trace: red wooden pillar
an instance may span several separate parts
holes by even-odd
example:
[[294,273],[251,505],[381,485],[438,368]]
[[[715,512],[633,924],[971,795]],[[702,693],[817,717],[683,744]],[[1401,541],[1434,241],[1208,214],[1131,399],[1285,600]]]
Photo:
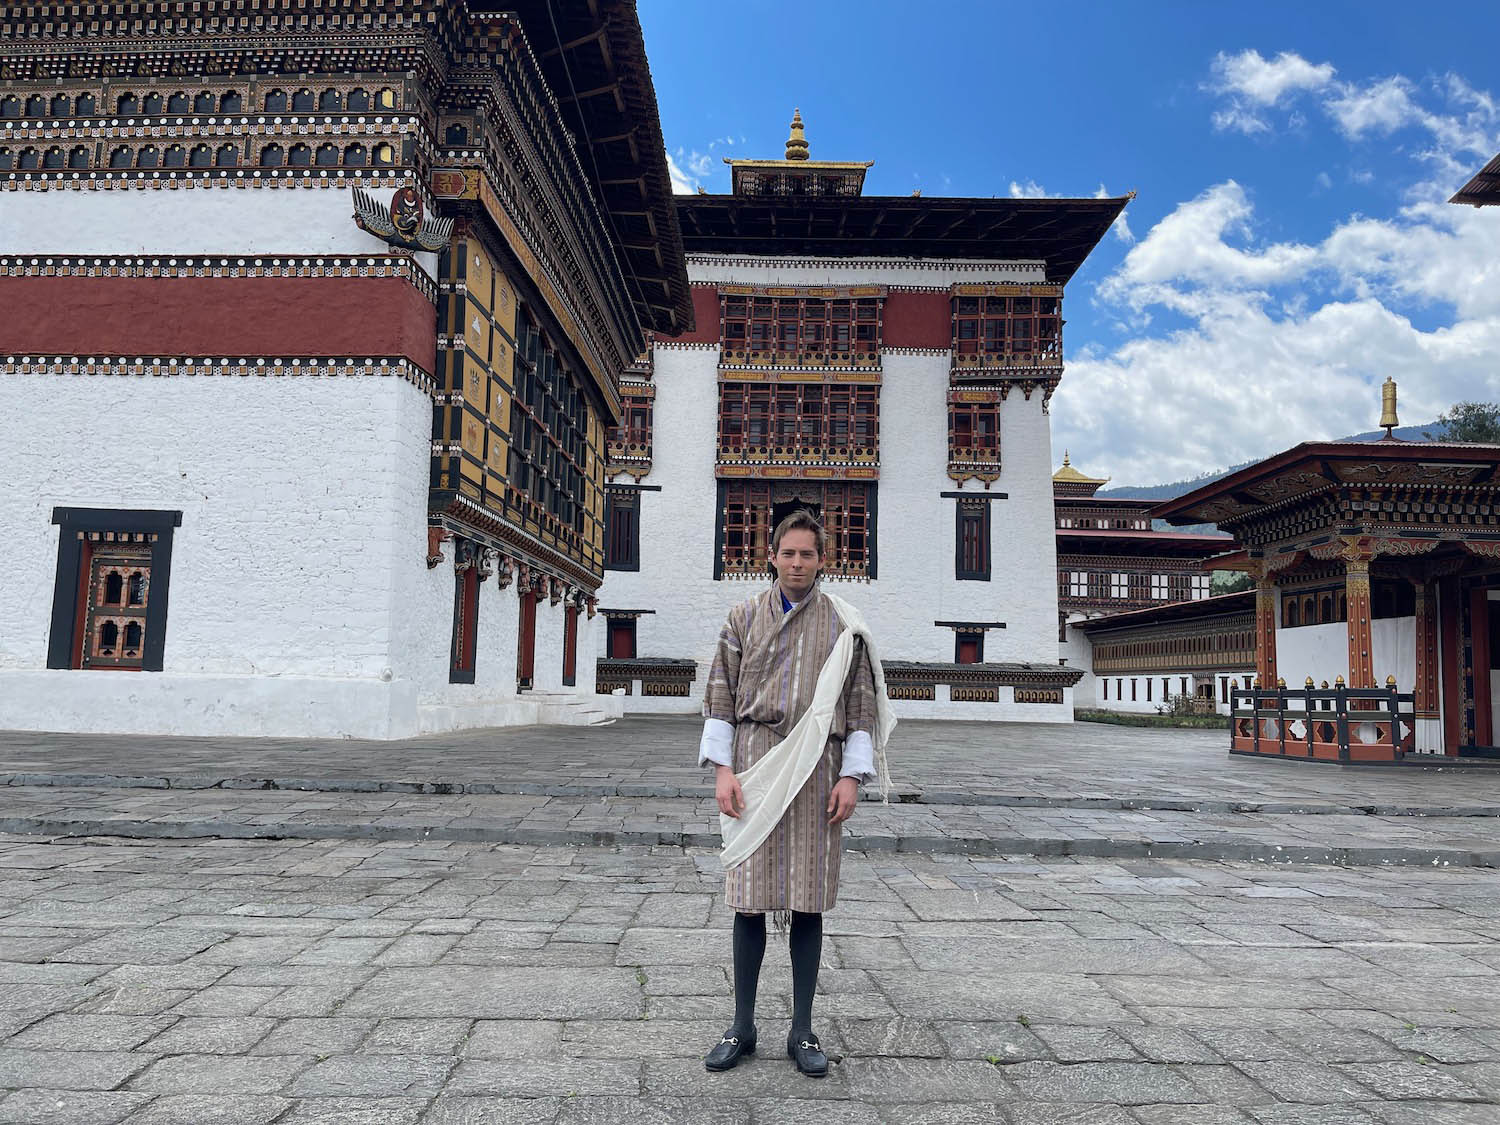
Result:
[[1475,719],[1474,744],[1480,746],[1491,746],[1495,744],[1491,689],[1491,664],[1489,618],[1491,610],[1487,589],[1480,587],[1470,590],[1470,634],[1474,695],[1473,702]]
[[1417,750],[1432,752],[1443,749],[1442,733],[1439,726],[1440,708],[1438,642],[1438,624],[1435,588],[1423,579],[1414,578],[1415,620],[1415,681],[1413,695],[1413,714]]
[[1414,715],[1416,719],[1435,719],[1439,717],[1438,658],[1438,637],[1436,604],[1433,587],[1423,580],[1414,580],[1415,610],[1415,660]]
[[1268,576],[1257,581],[1256,594],[1256,630],[1255,641],[1256,675],[1262,688],[1268,690],[1275,688],[1277,680],[1276,645],[1276,630],[1278,614],[1278,593],[1276,585]]
[[1349,674],[1348,687],[1353,688],[1372,688],[1376,686],[1374,673],[1371,631],[1371,593],[1368,557],[1345,559]]
[[1463,596],[1458,579],[1450,578],[1439,582],[1438,630],[1442,656],[1441,687],[1442,694],[1444,747],[1448,753],[1456,755],[1459,747],[1465,744],[1464,734],[1461,648],[1459,599]]

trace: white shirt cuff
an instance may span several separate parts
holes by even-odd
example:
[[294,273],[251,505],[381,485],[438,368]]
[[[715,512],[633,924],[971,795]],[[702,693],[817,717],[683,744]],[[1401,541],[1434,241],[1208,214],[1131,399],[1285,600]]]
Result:
[[874,749],[870,734],[864,731],[854,730],[847,735],[844,746],[841,776],[852,776],[864,784],[875,778]]
[[702,766],[708,763],[732,767],[733,742],[735,730],[734,725],[725,721],[706,717],[700,743],[698,764]]

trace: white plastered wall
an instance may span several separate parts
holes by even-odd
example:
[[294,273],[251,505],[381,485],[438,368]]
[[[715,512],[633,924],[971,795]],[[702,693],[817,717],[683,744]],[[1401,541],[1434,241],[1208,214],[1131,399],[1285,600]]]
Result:
[[[57,255],[61,244],[69,255],[313,255],[390,254],[391,246],[353,223],[351,188],[322,185],[245,188],[221,188],[186,179],[197,186],[175,190],[78,191],[64,190],[5,192],[0,210],[0,252],[17,255]],[[415,259],[434,278],[437,272],[436,254],[416,254]]]
[[[425,565],[431,400],[399,377],[132,377],[9,375],[0,377],[0,447],[12,452],[9,487],[0,494],[0,524],[11,531],[8,581],[0,590],[0,728],[123,733],[391,738],[453,727],[536,721],[538,702],[515,697],[516,596],[482,585],[476,684],[448,684],[453,596],[451,557],[432,571]],[[46,669],[58,544],[53,507],[181,509],[174,537],[163,672]],[[539,613],[538,669],[561,663],[561,606]],[[578,695],[592,692],[596,632],[580,619]]]

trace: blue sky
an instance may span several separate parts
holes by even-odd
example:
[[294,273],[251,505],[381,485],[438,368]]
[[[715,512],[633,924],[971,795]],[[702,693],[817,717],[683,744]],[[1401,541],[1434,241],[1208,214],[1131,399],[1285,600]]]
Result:
[[1500,4],[1295,3],[1021,4],[953,0],[782,3],[639,0],[665,138],[681,190],[728,191],[724,156],[779,156],[793,106],[801,107],[813,158],[874,160],[866,192],[904,195],[1139,194],[1070,285],[1065,299],[1067,373],[1053,404],[1054,445],[1086,470],[1122,483],[1154,483],[1265,455],[1302,440],[1370,430],[1379,413],[1378,384],[1389,374],[1400,382],[1403,422],[1425,422],[1458,399],[1500,400],[1500,208],[1475,211],[1442,202],[1500,148],[1500,78],[1492,64],[1500,33]]

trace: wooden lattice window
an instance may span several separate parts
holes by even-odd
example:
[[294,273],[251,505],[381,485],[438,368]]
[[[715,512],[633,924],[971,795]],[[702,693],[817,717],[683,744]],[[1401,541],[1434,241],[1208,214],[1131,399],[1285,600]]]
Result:
[[877,298],[772,297],[725,294],[721,299],[721,345],[725,362],[801,366],[867,362],[879,352],[881,336],[881,300]]
[[875,577],[874,524],[874,486],[863,482],[802,482],[783,484],[770,482],[729,480],[721,482],[721,546],[716,578],[725,575],[768,575],[769,545],[776,518],[795,507],[806,507],[822,521],[827,539],[822,573],[842,577]]
[[878,387],[873,385],[827,385],[819,383],[750,383],[725,380],[720,385],[719,420],[720,459],[758,458],[872,460],[878,455]]
[[523,303],[518,305],[520,316],[514,366],[515,391],[511,399],[510,424],[511,440],[507,473],[510,484],[528,500],[542,521],[557,525],[575,535],[582,535],[586,514],[585,489],[589,479],[582,468],[588,463],[588,407],[576,377],[559,354],[546,344],[540,327],[530,318]]
[[960,580],[989,581],[991,576],[990,521],[990,505],[982,501],[958,500],[956,510],[955,555],[955,579]]
[[652,451],[653,399],[648,397],[636,397],[627,394],[623,399],[621,423],[610,428],[607,435],[608,460],[617,464],[634,464],[643,470],[649,467]]
[[139,542],[108,541],[102,533],[90,533],[88,540],[90,547],[86,599],[80,636],[79,668],[99,668],[142,669],[150,579],[151,542],[145,537]]
[[1008,367],[1053,365],[1061,362],[1060,328],[1061,322],[1060,298],[1049,293],[999,296],[958,295],[953,298],[953,350],[959,366]]
[[955,389],[949,392],[948,461],[948,476],[959,481],[976,477],[988,483],[999,478],[1001,465],[1000,444],[999,392],[973,389]]
[[128,511],[56,508],[52,520],[61,527],[47,667],[51,668],[161,670],[166,622],[172,531],[180,522],[180,512]]

